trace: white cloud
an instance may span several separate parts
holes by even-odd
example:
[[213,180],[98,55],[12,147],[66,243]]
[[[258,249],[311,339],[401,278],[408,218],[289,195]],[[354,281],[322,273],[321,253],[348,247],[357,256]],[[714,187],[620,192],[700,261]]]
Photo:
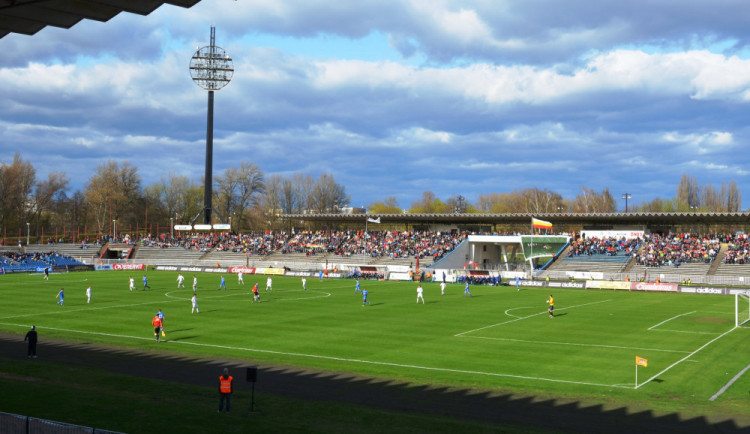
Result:
[[724,132],[714,131],[714,132],[698,134],[699,133],[683,134],[673,132],[665,133],[663,136],[664,141],[684,145],[696,152],[700,154],[706,154],[722,150],[722,149],[731,147],[734,143],[732,134],[728,132]]
[[[48,29],[33,37],[10,36],[0,40],[4,55],[0,63],[0,156],[26,151],[43,167],[65,168],[81,180],[81,169],[107,159],[130,159],[137,164],[146,184],[172,166],[195,178],[201,175],[206,116],[206,93],[193,84],[186,69],[195,46],[207,44],[209,24],[217,24],[217,44],[227,49],[236,63],[233,83],[216,94],[215,173],[246,159],[257,163],[266,174],[329,171],[348,188],[354,201],[367,203],[395,193],[401,198],[432,185],[440,197],[530,187],[575,192],[581,187],[638,190],[639,197],[670,197],[682,172],[716,184],[735,178],[742,186],[750,183],[746,167],[750,161],[736,148],[750,138],[744,115],[750,94],[750,62],[743,57],[742,44],[749,40],[745,8],[733,0],[713,5],[709,16],[689,0],[656,4],[641,1],[592,7],[590,2],[442,0],[335,2],[320,0],[203,1],[189,10],[164,6],[146,18],[124,13],[107,23],[83,22],[70,30]],[[375,181],[386,174],[397,193]],[[288,49],[298,41],[318,50]],[[400,59],[388,40],[406,56]],[[263,45],[256,40],[284,42]],[[401,200],[406,206],[416,197]]]

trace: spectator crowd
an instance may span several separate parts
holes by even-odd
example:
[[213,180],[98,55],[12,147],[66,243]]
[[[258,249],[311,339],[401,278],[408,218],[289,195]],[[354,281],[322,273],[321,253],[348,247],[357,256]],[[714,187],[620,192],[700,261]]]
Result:
[[155,238],[146,235],[141,241],[143,245],[164,248],[174,247],[204,251],[212,250],[237,252],[252,255],[266,255],[278,252],[284,254],[293,253],[311,255],[333,253],[338,256],[366,255],[375,258],[385,257],[396,258],[420,258],[431,257],[435,262],[451,251],[463,241],[468,233],[447,233],[423,231],[302,231],[297,233],[273,232],[238,234],[193,234],[172,239],[164,234]]

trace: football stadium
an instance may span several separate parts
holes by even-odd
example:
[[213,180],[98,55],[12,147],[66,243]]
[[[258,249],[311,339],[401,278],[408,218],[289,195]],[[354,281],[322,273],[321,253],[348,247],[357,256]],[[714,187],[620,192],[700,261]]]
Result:
[[[226,366],[235,380],[232,417],[221,420],[221,430],[240,432],[257,426],[270,431],[422,431],[453,432],[466,429],[494,432],[630,430],[645,426],[661,431],[739,430],[747,428],[748,382],[746,358],[750,304],[745,280],[750,266],[739,259],[748,241],[744,235],[650,233],[645,223],[640,230],[632,228],[543,235],[529,229],[527,235],[474,234],[467,231],[301,231],[297,233],[238,234],[215,232],[131,238],[122,234],[101,245],[47,244],[2,247],[3,312],[0,316],[4,390],[14,391],[3,412],[114,431],[135,432],[144,424],[155,430],[203,431],[217,422],[201,420],[215,409],[215,379]],[[33,325],[39,334],[38,356],[27,363],[23,337]],[[155,333],[151,321],[158,312],[165,314],[161,332]],[[60,399],[76,404],[62,413],[55,410]],[[375,415],[389,422],[360,425]],[[424,289],[423,300],[417,299],[417,286]]]
[[[534,122],[560,104],[567,120],[591,109],[584,104],[571,110],[557,90],[581,85],[549,78],[521,79],[499,91],[474,74],[544,72],[561,42],[597,39],[586,33],[570,35],[539,24],[545,34],[563,35],[536,55],[545,61],[524,68],[517,53],[499,52],[489,67],[472,65],[459,46],[456,56],[436,50],[412,71],[418,38],[398,31],[381,38],[404,56],[392,64],[392,52],[365,76],[366,91],[349,91],[349,79],[361,75],[362,59],[339,61],[345,70],[326,69],[323,59],[294,70],[296,51],[276,49],[301,44],[298,34],[317,34],[332,47],[342,41],[305,23],[308,14],[326,23],[348,23],[340,12],[305,10],[303,3],[271,7],[273,20],[229,23],[247,46],[245,26],[294,28],[280,16],[300,10],[301,30],[264,34],[268,47],[253,46],[254,61],[283,56],[271,73],[261,66],[249,65],[261,91],[234,96],[266,119],[245,114],[241,135],[228,128],[219,135],[242,136],[240,145],[228,143],[237,166],[212,179],[214,94],[233,79],[233,59],[215,44],[215,27],[210,27],[210,46],[197,47],[187,69],[191,80],[208,92],[205,173],[201,185],[178,173],[195,173],[183,144],[193,145],[202,127],[186,132],[162,117],[165,105],[190,106],[186,101],[139,94],[119,81],[91,86],[84,77],[60,97],[66,113],[46,112],[24,103],[9,104],[14,118],[1,123],[15,145],[29,132],[46,140],[50,130],[57,149],[84,158],[96,148],[122,146],[162,180],[142,187],[138,167],[115,157],[102,165],[70,198],[66,174],[49,169],[62,163],[53,152],[30,151],[36,167],[17,154],[8,162],[0,162],[0,433],[750,433],[750,214],[741,211],[742,199],[737,182],[722,183],[720,190],[683,173],[675,198],[646,201],[620,213],[608,187],[599,193],[583,185],[575,199],[523,185],[510,193],[481,193],[475,205],[460,194],[444,202],[424,190],[423,199],[402,210],[393,195],[368,207],[353,207],[343,187],[323,167],[316,178],[285,168],[267,178],[257,165],[241,160],[248,154],[266,154],[273,161],[300,158],[289,166],[308,168],[323,160],[329,165],[356,166],[350,183],[369,184],[378,194],[414,180],[396,177],[424,165],[437,180],[461,155],[471,178],[446,180],[452,188],[502,188],[519,172],[525,179],[562,181],[577,170],[593,177],[610,170],[634,181],[645,162],[623,152],[636,137],[585,125],[587,148],[573,148],[552,164],[538,161],[568,135],[570,122]],[[48,27],[70,29],[82,22],[106,22],[125,12],[145,16],[166,5],[189,9],[201,1],[0,1],[0,35],[33,35]],[[360,154],[329,153],[330,139],[306,139],[323,130],[345,141],[360,135],[338,127],[346,119],[354,124],[367,124],[370,108],[360,95],[372,92],[378,74],[422,82],[418,70],[441,76],[432,86],[388,93],[374,98],[386,102],[389,125],[406,124],[406,129],[385,141],[358,142]],[[91,41],[95,55],[62,46],[46,56],[55,78],[93,67],[91,82],[102,75],[133,75],[134,81],[156,82],[175,69],[171,54],[163,71],[150,66],[147,47],[117,47],[133,65],[97,66],[98,60],[118,59],[108,41]],[[519,45],[519,38],[495,41],[474,10],[431,11],[439,6],[410,2],[419,12],[411,20],[421,29],[427,16],[452,31],[436,40],[491,40],[489,52]],[[686,143],[674,153],[705,156],[743,141],[723,127],[706,127],[698,133],[648,131],[652,143]],[[470,84],[455,100],[469,100],[478,92],[484,104],[523,93],[508,106],[466,108],[425,98],[393,115],[394,94],[433,95],[436,90],[458,80]],[[700,88],[715,73],[699,74],[677,101],[711,99],[710,110],[724,119],[742,111],[712,101],[724,95],[744,101],[726,89]],[[253,135],[308,104],[315,120],[293,123],[302,157],[281,142],[288,132]],[[192,37],[167,28],[138,32],[120,23],[112,28],[128,40],[147,39],[160,46],[181,45]],[[136,113],[150,131],[124,126],[125,138],[104,127],[92,140],[84,132],[99,124],[125,124],[122,113]],[[573,77],[607,69],[596,61],[553,65],[555,75]],[[367,109],[337,122],[319,114],[351,100]],[[532,115],[499,132],[488,130],[499,117],[512,119],[520,105],[532,106]],[[369,34],[353,25],[344,32],[363,47],[384,34],[375,26]],[[573,168],[599,145],[615,162]],[[633,121],[617,106],[617,114],[587,114],[582,123]],[[735,167],[690,160],[687,169],[708,168],[746,175],[740,162]],[[74,139],[59,139],[67,123],[59,118],[98,116],[69,129],[77,131]],[[7,43],[9,53],[45,52],[45,43]],[[2,66],[5,83],[26,81],[23,66]],[[78,99],[104,100],[108,110],[66,108]],[[404,121],[417,106],[425,110],[428,128]],[[296,90],[278,78],[309,75],[315,78]],[[458,111],[470,111],[471,123],[446,128]],[[710,49],[736,45],[737,39],[705,38]],[[454,145],[467,130],[480,130],[489,135]],[[346,88],[344,94],[323,96],[303,93],[313,88],[324,93],[334,86]],[[133,101],[93,95],[112,87]],[[639,124],[647,130],[656,110],[639,113]],[[434,153],[433,159],[396,169],[395,165]],[[406,142],[424,140],[415,155],[404,152]],[[231,8],[218,2],[206,7],[231,16]],[[31,87],[47,87],[51,79],[30,78]],[[625,94],[619,86],[593,103]],[[47,117],[48,124],[24,121],[24,115]],[[670,83],[640,86],[659,94]],[[500,139],[508,148],[485,157]],[[547,147],[518,138],[538,135]],[[578,48],[581,58],[593,56],[593,47]],[[76,159],[76,172],[95,172]],[[674,111],[668,104],[653,104],[661,113]],[[274,105],[253,100],[268,93]],[[429,113],[437,105],[450,107],[442,114]],[[381,6],[364,9],[365,21]],[[169,148],[169,158],[155,152],[157,147]],[[437,156],[438,143],[451,152]],[[50,172],[37,180],[36,167]],[[468,65],[460,75],[447,70]],[[657,71],[667,77],[675,65]],[[498,157],[512,164],[489,164]]]

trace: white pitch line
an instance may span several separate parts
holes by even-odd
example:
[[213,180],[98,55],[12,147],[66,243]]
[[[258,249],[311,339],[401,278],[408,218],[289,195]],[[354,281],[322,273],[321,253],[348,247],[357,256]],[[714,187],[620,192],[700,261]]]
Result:
[[[463,335],[490,328],[510,323],[540,315],[547,314],[547,311],[543,311],[541,312],[523,317],[517,317],[514,319],[490,325],[467,331],[459,333],[454,335],[454,337],[459,337]],[[558,311],[591,305],[607,302],[612,300],[608,299],[606,300],[600,301],[571,306],[564,308],[558,309]]]
[[721,333],[719,332],[707,332],[693,331],[681,330],[661,329],[652,330],[652,331],[661,332],[667,332],[680,333],[693,334],[714,335],[718,335]]
[[641,351],[647,351],[689,354],[689,351],[672,350],[662,349],[647,348],[631,347],[608,345],[565,342],[541,341],[528,340],[509,338],[502,338],[478,336],[461,336],[466,338],[481,339],[526,343],[550,345],[565,345],[570,346],[593,347],[634,350]]
[[710,398],[709,401],[713,401],[717,398],[722,394],[747,371],[750,369],[750,364],[743,369],[734,377],[727,383],[721,388],[720,387],[719,391]]
[[647,330],[651,330],[665,323],[680,317],[683,316],[691,314],[697,312],[695,311],[691,311],[693,312],[684,313],[673,317],[663,321],[653,326],[648,328]]
[[[165,296],[175,300],[163,301],[165,300],[123,305],[114,305],[94,307],[88,307],[68,309],[63,308],[53,311],[29,314],[25,314],[0,317],[1,320],[34,316],[54,315],[66,313],[85,312],[94,310],[115,309],[125,308],[149,305],[158,304],[172,303],[180,301],[189,303],[190,297],[183,298],[169,295],[177,290],[165,292]],[[302,297],[286,299],[275,299],[272,301],[291,301],[311,299],[330,297],[332,293],[322,292],[323,295],[308,297]],[[224,298],[236,296],[247,296],[251,293],[239,293],[205,296],[200,299],[204,300],[209,299]],[[282,291],[285,292],[303,292],[301,289],[294,291]],[[307,292],[320,292],[318,291],[310,290]]]
[[509,313],[509,312],[520,309],[525,309],[534,308],[530,306],[526,306],[524,307],[520,307],[508,309],[504,311],[505,314],[514,318],[522,318],[520,317]]
[[655,379],[659,376],[665,373],[675,366],[684,361],[688,359],[712,343],[716,341],[734,330],[734,328],[729,330],[711,340],[700,347],[683,358],[670,365],[666,368],[653,376],[644,382],[638,385],[636,385],[635,390]]
[[[479,375],[540,381],[603,387],[630,388],[630,386],[576,381],[550,378],[506,374],[491,372],[454,369],[395,363],[346,358],[312,354],[288,352],[210,344],[182,341],[166,340],[161,343],[190,345],[195,346],[251,352],[308,358],[329,360],[353,363],[395,367],[412,369],[473,375]],[[49,327],[43,326],[44,329],[84,334],[127,339],[146,340],[152,341],[155,339],[146,337],[114,334]],[[31,327],[26,324],[0,323],[0,325],[13,326],[25,328]]]
[[[74,309],[76,308],[71,309],[61,308],[59,310],[46,312],[41,312],[30,314],[15,315],[11,316],[0,317],[0,320],[33,316],[53,315],[67,313],[84,312],[93,310],[114,309],[133,307],[148,305],[170,303],[177,302],[178,300],[167,301],[161,300],[162,301],[157,301],[123,305],[115,305],[96,307],[89,307]],[[181,299],[178,301],[185,301],[185,299]]]

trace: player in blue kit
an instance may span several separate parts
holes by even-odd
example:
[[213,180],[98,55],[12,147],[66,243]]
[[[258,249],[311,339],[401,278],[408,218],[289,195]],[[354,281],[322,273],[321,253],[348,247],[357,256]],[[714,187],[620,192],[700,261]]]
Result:
[[520,291],[520,279],[517,275],[515,278],[515,282],[517,289],[517,291]]
[[472,297],[472,295],[470,291],[470,286],[468,280],[465,285],[464,298],[468,294],[469,297]]
[[355,287],[355,293],[360,293],[363,291],[361,291],[359,279],[357,279]]
[[225,276],[221,276],[220,285],[219,290],[223,289],[226,290],[226,287]]
[[146,288],[149,288],[150,290],[150,286],[148,284],[148,278],[145,274],[142,279],[143,281],[143,289],[145,292]]
[[161,322],[161,327],[160,325],[162,336],[166,336],[164,329],[164,324],[165,316],[161,309],[158,309],[158,311],[156,315],[160,318]]
[[63,306],[64,302],[64,288],[61,288],[56,297],[57,298],[60,300],[55,304],[59,304],[61,306]]
[[368,298],[368,292],[366,289],[362,289],[361,294],[362,292],[363,300],[363,307],[368,304],[370,304],[367,298]]

